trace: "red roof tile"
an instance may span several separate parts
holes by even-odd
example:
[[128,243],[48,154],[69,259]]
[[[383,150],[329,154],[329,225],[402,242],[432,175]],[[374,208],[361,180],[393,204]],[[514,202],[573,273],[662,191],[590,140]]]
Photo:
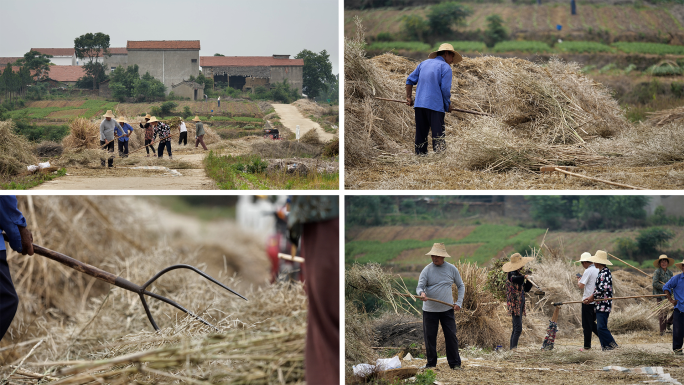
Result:
[[128,41],[126,49],[131,50],[196,50],[200,49],[200,40],[192,40],[188,41],[182,40],[177,40],[175,41]]
[[127,49],[124,47],[110,47],[109,50],[111,54],[127,54]]
[[74,48],[31,48],[31,50],[36,51],[42,54],[50,55],[55,56],[73,56],[75,51]]
[[85,75],[85,72],[82,66],[50,66],[50,70],[48,76],[52,80],[63,82],[74,82]]
[[271,56],[236,56],[232,57],[224,56],[200,56],[200,67],[209,67],[246,66],[304,66],[304,59],[276,59]]
[[16,60],[24,58],[22,57],[0,57],[0,65],[3,69],[8,63],[14,63]]

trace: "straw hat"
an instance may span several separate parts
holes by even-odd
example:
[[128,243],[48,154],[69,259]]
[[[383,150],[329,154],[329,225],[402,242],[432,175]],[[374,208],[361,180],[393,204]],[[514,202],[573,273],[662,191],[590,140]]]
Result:
[[576,261],[580,263],[583,262],[592,262],[591,259],[591,255],[589,252],[585,252],[583,253],[582,253],[579,261]]
[[684,261],[677,263],[675,263],[675,267],[676,266],[679,268],[681,268],[682,265],[684,265]]
[[670,258],[665,255],[660,255],[658,259],[653,262],[654,267],[658,268],[661,260],[666,259],[669,261],[668,266],[672,266],[674,263],[674,259],[672,258]]
[[152,116],[149,121],[148,123],[159,122],[156,118],[155,116]]
[[117,122],[122,123],[126,123],[125,119],[122,117],[120,117],[116,119]]
[[445,51],[453,52],[455,56],[454,58],[453,65],[462,61],[462,56],[456,51],[455,50],[451,44],[446,43],[442,44],[441,44],[437,51],[431,52],[428,57],[429,59],[433,59],[438,56],[436,55],[440,52]]
[[151,116],[148,112],[144,118],[149,120],[151,117]]
[[519,269],[529,262],[535,258],[531,257],[522,257],[519,253],[515,253],[510,257],[510,261],[506,263],[501,267],[504,272],[511,272]]
[[601,250],[597,250],[596,254],[590,258],[590,262],[596,263],[604,265],[609,265],[607,266],[614,265],[608,259],[607,254],[605,251]]
[[444,257],[451,257],[446,251],[444,243],[434,243],[432,249],[427,253],[425,255]]
[[106,117],[113,118],[115,117],[113,113],[112,114],[112,110],[107,110],[105,114],[104,113],[103,117],[108,118]]
[[197,115],[191,120],[195,122],[201,121],[201,120]]

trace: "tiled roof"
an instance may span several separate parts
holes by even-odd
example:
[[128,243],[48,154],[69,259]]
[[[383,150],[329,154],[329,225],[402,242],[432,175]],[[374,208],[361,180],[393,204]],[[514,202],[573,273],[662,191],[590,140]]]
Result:
[[74,52],[74,48],[31,48],[31,50],[36,51],[42,54],[56,56],[73,56],[75,51]]
[[82,66],[50,66],[50,70],[48,76],[52,80],[63,82],[74,82],[85,75],[85,72]]
[[181,40],[171,41],[128,41],[126,49],[131,50],[200,50],[200,40],[188,40],[190,41]]
[[124,47],[110,47],[109,50],[111,54],[127,54],[127,49]]
[[24,58],[22,57],[0,57],[0,65],[3,69],[9,63],[14,63],[16,60]]
[[304,66],[304,59],[276,59],[271,56],[236,56],[232,57],[224,56],[200,56],[200,67],[217,67],[238,66],[242,67],[255,66]]

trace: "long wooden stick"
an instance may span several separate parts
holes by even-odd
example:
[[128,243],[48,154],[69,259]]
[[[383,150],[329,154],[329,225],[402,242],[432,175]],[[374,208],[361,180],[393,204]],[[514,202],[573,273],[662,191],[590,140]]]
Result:
[[556,167],[554,171],[560,172],[565,174],[581,178],[608,184],[631,189],[640,190],[645,190],[647,189],[634,186],[618,183],[605,180],[597,178],[585,176],[580,174],[573,173]]
[[[421,297],[416,295],[407,294],[397,293],[399,292],[394,292],[395,295],[398,295],[406,297],[410,297],[416,299],[421,299]],[[453,308],[454,304],[450,304],[446,302],[435,299],[429,298],[427,298],[428,301],[432,301],[449,306]]]
[[[487,116],[491,116],[493,115],[485,113],[469,110],[454,108],[452,106],[451,111],[453,111],[472,114],[476,115]],[[386,99],[388,98],[373,97],[376,99],[386,101],[402,103],[406,104],[406,100]]]
[[298,256],[294,256],[287,254],[282,253],[278,253],[278,258],[286,260],[300,263],[304,263],[304,258]]
[[650,278],[654,278],[650,275],[646,273],[638,268],[632,265],[609,253],[607,253],[608,255],[617,260],[629,266],[647,276]]
[[129,152],[128,156],[129,155],[136,152],[141,150],[147,147],[147,146],[151,146],[158,142],[159,141],[166,139],[169,139],[176,136],[180,134],[180,133],[176,134],[173,134],[166,137],[162,139],[161,137],[158,141],[154,141],[149,144],[142,147],[133,151]]
[[[667,295],[665,294],[661,294],[657,295],[653,295],[633,296],[622,297],[604,298],[596,299],[591,302],[599,302],[611,300],[628,299],[641,298],[664,297]],[[557,306],[558,306],[566,304],[583,303],[583,301],[568,301],[566,302],[558,302],[552,303],[552,305]]]

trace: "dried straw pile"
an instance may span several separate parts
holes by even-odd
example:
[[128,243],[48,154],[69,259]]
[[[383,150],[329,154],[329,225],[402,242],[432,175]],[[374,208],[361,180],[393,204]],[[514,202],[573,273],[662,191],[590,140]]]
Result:
[[[135,294],[103,284],[40,256],[26,257],[10,253],[9,261],[21,301],[18,313],[0,348],[0,361],[10,363],[26,355],[37,342],[43,341],[11,378],[37,384],[39,378],[25,378],[27,372],[46,374],[52,379],[63,379],[65,383],[83,383],[95,381],[115,383],[139,382],[158,383],[215,381],[273,383],[302,381],[304,340],[306,329],[307,301],[301,284],[245,289],[230,269],[234,257],[229,250],[224,250],[227,262],[216,277],[248,298],[248,303],[192,273],[177,271],[163,277],[148,290],[173,299],[216,325],[220,331],[210,329],[168,306],[148,298],[151,312],[162,329],[158,334],[153,332],[140,302]],[[20,198],[21,209],[26,214],[36,242],[117,274],[135,283],[142,283],[163,267],[178,263],[187,263],[203,268],[196,258],[201,255],[195,245],[186,245],[183,252],[155,239],[159,234],[148,231],[144,218],[154,215],[154,209],[146,210],[131,197],[35,197]],[[2,377],[7,376],[14,368],[8,365],[0,369]],[[104,208],[137,207],[129,213]],[[244,243],[244,239],[235,239],[235,243]]]
[[62,139],[62,145],[65,150],[74,150],[72,151],[87,149],[99,149],[100,136],[99,125],[85,118],[80,117],[73,120],[70,124],[70,133],[66,137]]
[[[454,107],[488,113],[492,118],[459,113],[446,114],[446,130],[447,150],[441,162],[445,166],[452,166],[464,169],[486,169],[502,171],[512,169],[532,169],[549,164],[584,165],[606,164],[610,158],[592,151],[584,143],[600,137],[612,137],[629,126],[616,100],[611,97],[609,90],[580,73],[578,65],[554,59],[543,65],[519,59],[506,59],[485,56],[465,59],[453,67],[452,103]],[[345,40],[345,146],[347,166],[361,166],[384,153],[396,156],[393,162],[409,161],[412,156],[415,127],[413,111],[404,104],[380,101],[372,98],[377,97],[405,100],[405,78],[418,66],[414,61],[387,53],[367,60],[363,47],[363,35],[354,38]]]
[[28,140],[23,136],[14,134],[14,123],[10,120],[0,122],[0,149],[0,175],[15,175],[26,170],[27,165],[36,164],[37,160],[32,151],[32,146]]
[[649,113],[649,118],[646,122],[650,125],[661,126],[667,125],[673,123],[684,123],[684,107],[678,107],[676,108],[670,109]]

